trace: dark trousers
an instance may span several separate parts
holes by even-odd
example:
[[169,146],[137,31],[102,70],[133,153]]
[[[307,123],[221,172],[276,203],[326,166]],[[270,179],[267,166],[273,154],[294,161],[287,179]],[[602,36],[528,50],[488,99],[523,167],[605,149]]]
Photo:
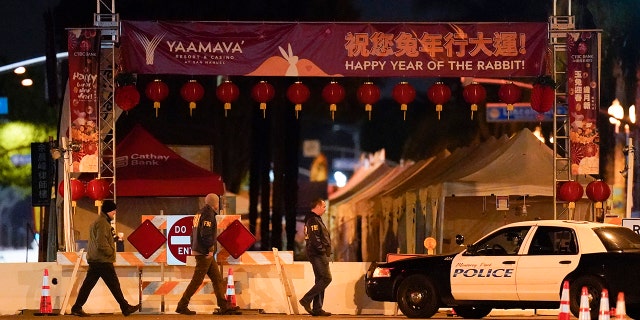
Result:
[[187,308],[191,298],[196,292],[203,282],[205,275],[210,278],[216,297],[218,307],[223,310],[227,309],[227,302],[225,296],[225,286],[223,278],[217,264],[212,256],[204,255],[195,255],[196,264],[192,278],[190,282],[177,305],[177,309],[183,309]]
[[124,311],[129,305],[122,293],[120,283],[115,270],[113,263],[105,263],[89,262],[87,274],[79,290],[76,301],[72,308],[73,309],[81,309],[86,302],[92,289],[93,289],[99,279],[102,278],[104,282],[120,306],[120,309]]
[[312,310],[315,312],[322,310],[325,290],[331,282],[332,278],[329,266],[329,259],[324,255],[317,256],[312,256],[308,257],[310,263],[311,263],[315,278],[315,284],[310,289],[302,298],[301,300],[308,302],[309,301],[313,301]]

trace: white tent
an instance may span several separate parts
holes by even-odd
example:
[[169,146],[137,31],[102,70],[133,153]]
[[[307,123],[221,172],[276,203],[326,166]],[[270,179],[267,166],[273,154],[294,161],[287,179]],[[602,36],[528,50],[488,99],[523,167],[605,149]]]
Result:
[[[432,204],[431,209],[437,210],[435,222],[438,246],[441,252],[446,252],[459,250],[453,240],[456,233],[465,234],[468,240],[473,241],[483,234],[501,225],[512,222],[538,218],[542,219],[565,218],[569,217],[554,217],[554,209],[555,203],[553,199],[554,170],[553,166],[554,160],[552,150],[542,142],[529,129],[524,129],[510,138],[484,143],[462,161],[456,161],[445,173],[426,181],[424,185],[406,192],[418,194],[420,200]],[[577,206],[575,217],[584,219],[589,216],[589,202],[585,201]],[[498,208],[496,201],[498,196],[508,199],[511,204],[508,208]],[[584,185],[593,179],[589,177],[580,177],[579,181]],[[559,205],[557,212],[563,212],[563,208]]]
[[330,231],[335,261],[354,261],[358,260],[357,249],[360,245],[361,234],[360,229],[360,216],[351,210],[341,204],[347,201],[360,192],[364,190],[384,176],[392,169],[386,162],[385,153],[383,149],[371,155],[362,158],[354,173],[345,186],[330,194],[328,201],[328,216],[325,221]]
[[[543,196],[553,196],[553,151],[542,142],[528,129],[524,129],[511,138],[500,148],[495,149],[491,154],[484,158],[476,159],[472,162],[462,163],[456,172],[467,172],[463,175],[444,177],[442,187],[442,193],[447,196],[453,195],[458,196],[520,195],[525,194]],[[477,170],[468,170],[467,166],[472,167]]]
[[[465,235],[468,241],[473,241],[483,234],[498,226],[512,222],[539,218],[554,219],[554,209],[553,190],[554,160],[552,150],[537,139],[530,130],[525,129],[511,137],[492,138],[482,143],[448,152],[432,158],[420,161],[399,171],[391,170],[373,184],[351,195],[336,205],[336,210],[357,214],[368,227],[362,227],[362,257],[364,261],[381,260],[389,252],[422,253],[423,237],[436,237],[439,253],[459,250],[453,240],[458,233]],[[589,219],[590,202],[586,199],[576,207],[575,219]],[[506,211],[496,206],[496,196],[507,197],[511,205]],[[584,185],[593,179],[581,176],[579,181]],[[371,250],[379,245],[379,256]],[[558,205],[558,212],[564,212],[562,205]],[[379,243],[371,244],[373,239],[378,239]]]

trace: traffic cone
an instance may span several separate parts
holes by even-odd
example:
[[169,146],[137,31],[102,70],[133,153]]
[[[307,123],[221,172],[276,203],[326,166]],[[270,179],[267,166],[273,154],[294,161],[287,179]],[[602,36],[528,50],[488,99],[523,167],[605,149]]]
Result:
[[560,311],[558,316],[558,320],[569,320],[570,318],[570,312],[569,291],[569,283],[568,281],[564,281],[560,304]]
[[44,269],[44,274],[43,278],[41,298],[40,305],[40,314],[45,315],[47,315],[52,313],[52,307],[51,298],[49,292],[50,287],[49,284],[48,273],[48,269]]
[[625,300],[623,292],[619,292],[616,306],[616,310],[615,319],[627,319],[626,312]]
[[582,288],[580,306],[579,311],[579,315],[578,319],[581,320],[591,320],[589,303],[588,292],[588,288],[583,286]]
[[598,320],[610,320],[610,311],[609,302],[608,291],[607,289],[603,289],[601,295],[600,306]]
[[228,307],[229,308],[234,308],[237,306],[236,302],[235,287],[233,277],[233,269],[229,268],[228,274],[227,289],[225,297],[227,301]]

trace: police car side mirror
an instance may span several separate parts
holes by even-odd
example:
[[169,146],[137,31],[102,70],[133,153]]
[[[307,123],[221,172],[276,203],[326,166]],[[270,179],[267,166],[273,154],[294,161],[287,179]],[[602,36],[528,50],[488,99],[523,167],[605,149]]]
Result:
[[465,253],[468,255],[476,255],[477,253],[477,246],[474,244],[470,244],[466,246],[468,247],[467,248]]
[[455,241],[458,246],[463,246],[464,242],[464,236],[459,234],[457,235],[456,236]]

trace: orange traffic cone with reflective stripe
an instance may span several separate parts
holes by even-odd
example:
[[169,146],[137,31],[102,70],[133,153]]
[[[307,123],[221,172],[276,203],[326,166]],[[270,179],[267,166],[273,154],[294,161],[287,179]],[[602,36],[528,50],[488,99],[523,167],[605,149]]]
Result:
[[233,269],[229,267],[227,285],[226,298],[228,306],[228,308],[235,308],[237,305],[236,301],[235,288],[233,277]]
[[50,289],[48,275],[48,269],[44,269],[44,274],[43,278],[41,298],[40,305],[40,314],[44,315],[53,313],[52,312],[52,305],[49,290]]
[[581,320],[591,320],[589,303],[589,299],[588,295],[589,295],[587,287],[583,286],[582,288],[580,304],[579,312],[579,316],[578,319]]
[[569,291],[569,283],[568,281],[564,281],[560,304],[560,311],[558,316],[558,320],[569,320],[570,318],[570,312]]
[[601,295],[600,306],[598,320],[610,320],[610,311],[609,302],[608,291],[607,289],[603,289]]
[[616,311],[615,318],[616,320],[621,319],[627,319],[625,301],[624,294],[623,292],[619,292],[616,307]]

